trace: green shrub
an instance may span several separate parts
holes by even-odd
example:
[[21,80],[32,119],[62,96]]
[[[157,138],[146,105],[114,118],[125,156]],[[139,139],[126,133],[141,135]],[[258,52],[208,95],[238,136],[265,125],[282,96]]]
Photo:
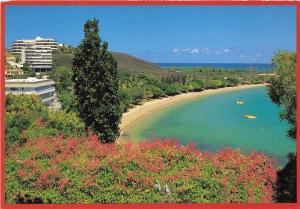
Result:
[[62,134],[69,136],[81,136],[84,132],[85,128],[84,125],[74,112],[58,111],[53,111],[43,105],[39,97],[34,95],[14,95],[8,94],[6,97],[6,129],[5,148],[7,152],[8,150],[16,145],[21,145],[25,142],[30,138],[37,138],[41,136],[56,136]]

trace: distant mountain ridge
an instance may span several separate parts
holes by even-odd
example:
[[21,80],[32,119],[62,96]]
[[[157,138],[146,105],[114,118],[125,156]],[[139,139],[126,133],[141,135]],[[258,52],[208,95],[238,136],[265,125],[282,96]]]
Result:
[[[160,76],[165,73],[164,72],[159,66],[147,61],[138,58],[124,53],[116,52],[111,52],[113,56],[117,61],[117,65],[118,69],[119,72],[138,73],[143,73],[155,76]],[[53,54],[53,62],[55,67],[58,67],[63,66],[69,69],[73,68],[72,67],[72,54],[56,53],[58,54]]]

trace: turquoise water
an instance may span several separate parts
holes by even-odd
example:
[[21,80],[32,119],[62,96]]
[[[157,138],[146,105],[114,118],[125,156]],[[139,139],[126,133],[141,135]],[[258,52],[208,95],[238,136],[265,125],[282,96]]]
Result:
[[[178,139],[183,144],[193,143],[201,150],[208,150],[214,152],[226,147],[239,148],[245,153],[254,150],[264,153],[276,158],[277,165],[284,165],[287,161],[286,155],[296,149],[296,144],[285,135],[288,128],[288,124],[280,120],[278,115],[280,108],[271,102],[267,95],[266,87],[255,88],[215,94],[188,101],[168,107],[148,115],[134,124],[126,131],[125,135],[130,139],[136,141],[146,139],[150,140],[156,137],[163,139]],[[250,120],[243,117],[245,114],[256,115],[256,119]],[[236,105],[236,99],[242,99],[245,105]]]

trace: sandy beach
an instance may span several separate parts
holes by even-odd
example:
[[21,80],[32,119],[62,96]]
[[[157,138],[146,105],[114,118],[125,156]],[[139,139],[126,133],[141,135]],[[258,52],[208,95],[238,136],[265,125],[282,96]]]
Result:
[[128,112],[124,113],[123,113],[120,126],[121,132],[121,134],[119,138],[120,140],[122,137],[122,133],[132,124],[138,119],[144,116],[161,109],[161,108],[165,108],[169,106],[170,105],[175,104],[179,102],[183,102],[189,100],[195,99],[204,96],[213,94],[220,93],[237,90],[252,88],[261,87],[267,85],[265,84],[253,84],[249,85],[242,85],[234,87],[228,87],[216,89],[213,89],[205,90],[201,92],[194,92],[184,93],[174,96],[167,97],[159,99],[148,101],[141,105],[138,105],[128,110]]

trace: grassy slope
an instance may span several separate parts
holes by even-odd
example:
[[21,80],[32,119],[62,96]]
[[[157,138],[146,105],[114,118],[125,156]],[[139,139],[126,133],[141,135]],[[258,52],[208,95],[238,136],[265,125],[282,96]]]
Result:
[[134,72],[132,73],[138,72],[147,74],[151,74],[156,76],[160,76],[163,74],[163,70],[158,66],[149,62],[145,61],[135,57],[131,56],[127,54],[116,52],[112,52],[113,55],[116,59],[118,63],[118,68],[121,73],[122,71],[129,72]]
[[[136,72],[148,74],[155,76],[160,76],[165,72],[157,66],[151,63],[132,56],[122,53],[116,52],[112,52],[113,55],[116,59],[118,64],[118,68],[119,72],[121,72],[138,73]],[[72,65],[72,55],[70,54],[55,54],[53,55],[54,65],[56,67],[61,66],[65,66],[66,68],[71,69]]]

